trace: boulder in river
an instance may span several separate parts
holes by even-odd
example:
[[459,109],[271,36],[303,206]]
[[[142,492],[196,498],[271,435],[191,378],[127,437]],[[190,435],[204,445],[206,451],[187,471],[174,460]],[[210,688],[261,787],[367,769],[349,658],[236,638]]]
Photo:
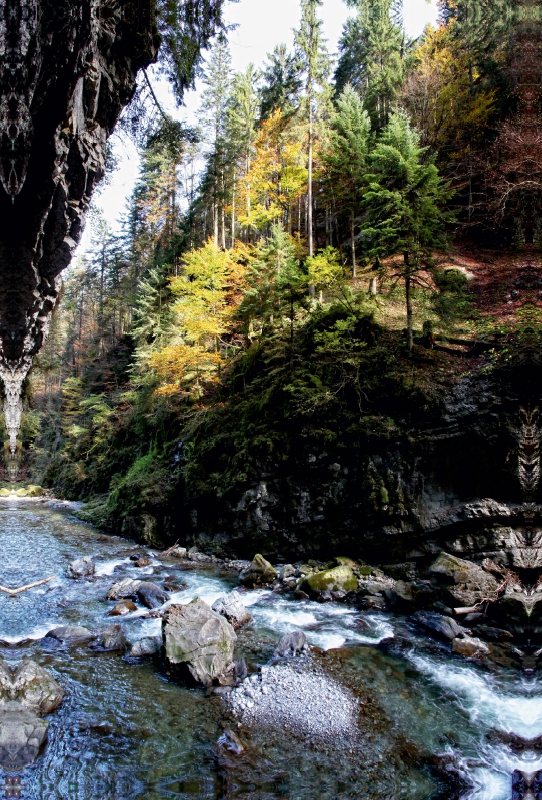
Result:
[[309,576],[302,586],[303,589],[308,590],[310,594],[318,596],[326,592],[332,593],[342,592],[346,593],[357,590],[358,586],[357,580],[350,566],[348,565],[341,565],[334,568],[317,572]]
[[427,632],[436,637],[449,642],[463,632],[463,628],[451,617],[444,616],[435,612],[419,611],[410,618],[410,620]]
[[109,612],[108,616],[123,616],[137,610],[136,604],[129,600],[125,599],[117,603],[113,609]]
[[126,578],[112,585],[106,596],[106,599],[111,600],[117,600],[127,598],[132,598],[137,595],[137,591],[142,581]]
[[212,606],[213,610],[227,619],[236,630],[251,621],[252,617],[243,604],[238,592],[232,590],[232,592],[217,599]]
[[95,565],[91,558],[85,556],[84,558],[78,559],[72,562],[67,569],[67,577],[75,579],[80,579],[94,575],[95,571]]
[[282,658],[292,656],[300,655],[308,649],[308,644],[306,636],[304,632],[300,630],[294,630],[282,636],[274,652],[274,656]]
[[100,631],[96,640],[96,646],[104,650],[111,651],[117,651],[126,649],[127,641],[124,631],[121,625],[112,625]]
[[14,674],[10,676],[10,682],[8,687],[3,675],[1,682],[2,695],[8,691],[11,699],[15,699],[35,714],[44,715],[50,713],[60,705],[64,696],[64,691],[52,675],[31,659],[24,659],[18,666]]
[[208,686],[227,671],[233,660],[234,645],[237,637],[233,628],[225,618],[214,611],[202,600],[197,598],[187,605],[172,605],[167,608],[162,623],[162,628],[166,660],[173,666],[185,665],[195,681]]
[[154,637],[144,637],[133,644],[130,650],[130,656],[136,658],[151,656],[159,652],[162,645],[161,637],[158,636]]
[[76,641],[94,638],[94,634],[86,628],[81,626],[60,626],[54,629],[53,629],[46,634],[46,637],[68,642],[72,641]]
[[241,583],[250,586],[266,585],[274,582],[277,578],[278,574],[274,567],[260,554],[256,554],[248,567],[241,572],[240,577]]
[[16,771],[35,761],[43,744],[46,740],[48,728],[48,722],[40,718],[16,701],[8,701],[0,709],[0,763],[7,771]]
[[158,608],[168,601],[170,597],[168,593],[162,589],[159,585],[149,581],[144,581],[139,584],[137,591],[137,597],[145,606],[151,609]]

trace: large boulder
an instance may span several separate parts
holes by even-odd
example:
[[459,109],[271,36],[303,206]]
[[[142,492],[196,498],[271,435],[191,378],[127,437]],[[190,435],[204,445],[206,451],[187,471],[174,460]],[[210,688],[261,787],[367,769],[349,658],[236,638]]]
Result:
[[268,585],[276,581],[278,577],[278,574],[274,567],[260,554],[256,554],[248,567],[241,572],[240,577],[241,583],[250,586]]
[[334,568],[314,573],[308,577],[303,584],[303,588],[313,595],[319,595],[325,592],[332,593],[345,593],[357,590],[358,586],[357,580],[350,565],[341,565]]
[[251,621],[252,617],[243,604],[240,596],[238,592],[232,590],[232,592],[219,598],[213,603],[212,608],[215,612],[221,615],[227,619],[233,627],[236,630]]
[[429,568],[429,573],[435,577],[442,584],[446,585],[446,600],[456,607],[471,607],[484,600],[488,600],[494,597],[499,586],[497,579],[490,573],[477,564],[464,560],[452,555],[442,552]]
[[144,581],[139,584],[137,591],[137,596],[142,604],[151,609],[159,608],[170,599],[169,593],[165,591],[158,585],[152,582]]
[[237,637],[233,628],[225,618],[214,611],[202,600],[197,598],[187,605],[172,605],[167,608],[162,623],[163,641],[165,649],[165,656],[170,665],[175,666],[185,665],[195,681],[208,686],[226,672],[233,660],[234,646]]
[[2,679],[2,693],[6,692],[11,699],[19,701],[24,707],[36,714],[42,715],[49,714],[60,705],[64,696],[64,691],[52,675],[31,659],[24,659],[18,666],[14,675],[10,676],[10,684],[8,688]]
[[126,578],[112,585],[106,596],[106,599],[111,600],[117,600],[136,597],[138,589],[142,581]]

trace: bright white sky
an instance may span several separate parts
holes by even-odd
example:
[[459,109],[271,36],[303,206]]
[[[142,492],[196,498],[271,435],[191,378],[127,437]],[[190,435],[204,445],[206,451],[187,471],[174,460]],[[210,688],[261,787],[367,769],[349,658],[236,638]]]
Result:
[[[227,20],[239,27],[229,35],[233,71],[244,71],[250,61],[259,67],[276,45],[285,41],[290,48],[293,44],[293,29],[298,25],[300,13],[299,0],[239,0],[239,3],[227,5]],[[115,227],[137,180],[139,160],[135,147],[131,142],[115,137],[115,149],[120,162],[119,168],[112,177],[110,185],[104,188],[95,202],[111,225]],[[345,20],[352,12],[342,0],[324,0],[320,13],[329,51],[335,53]],[[403,15],[406,32],[412,38],[420,35],[426,25],[435,22],[437,15],[436,0],[404,0]],[[194,123],[199,100],[199,90],[187,93],[185,100],[186,107],[178,112],[165,82],[155,78],[153,82],[158,96],[166,110],[176,117]],[[88,225],[78,250],[80,254],[88,247],[90,239],[90,225]]]

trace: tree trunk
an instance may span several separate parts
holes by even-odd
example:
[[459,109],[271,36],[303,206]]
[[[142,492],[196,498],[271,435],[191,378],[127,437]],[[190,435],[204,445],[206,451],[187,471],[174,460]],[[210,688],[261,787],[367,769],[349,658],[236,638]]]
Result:
[[352,211],[351,220],[351,250],[352,262],[353,278],[357,278],[356,250],[355,245],[355,219],[354,214]]
[[405,293],[407,316],[407,343],[409,352],[412,351],[414,342],[413,339],[413,316],[411,292],[411,274],[408,253],[404,252],[405,276]]
[[[314,253],[313,234],[313,132],[312,109],[312,98],[309,97],[310,108],[309,111],[309,131],[308,154],[308,187],[307,210],[307,227],[308,241],[309,257],[313,257]],[[309,286],[309,296],[315,297],[315,287],[312,282]]]

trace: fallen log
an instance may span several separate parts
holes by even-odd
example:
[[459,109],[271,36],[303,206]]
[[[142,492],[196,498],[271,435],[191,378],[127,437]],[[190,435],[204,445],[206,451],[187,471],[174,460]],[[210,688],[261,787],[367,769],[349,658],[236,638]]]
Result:
[[47,583],[53,580],[57,576],[51,576],[51,577],[20,587],[16,589],[11,589],[4,587],[0,585],[0,591],[5,593],[11,596],[15,596],[21,593],[30,589]]

